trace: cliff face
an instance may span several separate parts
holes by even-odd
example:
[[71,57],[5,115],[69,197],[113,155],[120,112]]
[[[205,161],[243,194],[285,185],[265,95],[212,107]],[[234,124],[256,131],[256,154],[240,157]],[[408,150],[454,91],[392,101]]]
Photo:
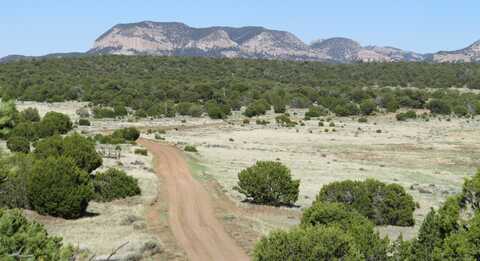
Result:
[[[421,54],[392,47],[364,46],[353,40],[339,37],[316,41],[310,45],[306,44],[293,34],[285,31],[272,30],[262,27],[220,27],[194,28],[184,24],[172,22],[167,23],[146,21],[145,22],[126,24],[118,24],[100,36],[95,42],[93,48],[85,54],[80,53],[54,54],[43,56],[36,58],[50,58],[102,54],[143,55],[174,56],[194,56],[263,59],[272,59],[306,61],[316,61],[340,63],[363,62],[397,62],[402,61],[415,62],[419,61],[436,62],[480,62],[480,41],[474,43],[466,48],[455,51],[443,51],[431,54]],[[0,63],[19,60],[32,59],[37,57],[13,56],[8,56],[0,59]]]
[[131,24],[118,24],[97,39],[90,53],[134,55],[138,54],[157,55],[166,55],[224,57],[300,60],[347,62],[362,61],[395,61],[407,59],[412,60],[423,60],[421,55],[392,48],[376,47],[363,47],[355,41],[345,38],[333,38],[315,42],[311,45],[307,45],[294,35],[288,32],[267,29],[262,27],[243,27],[239,28],[223,27],[193,28],[181,23],[142,22]]
[[431,59],[435,62],[480,62],[480,41],[477,41],[471,45],[466,48],[460,50],[454,51],[442,51],[431,55]]

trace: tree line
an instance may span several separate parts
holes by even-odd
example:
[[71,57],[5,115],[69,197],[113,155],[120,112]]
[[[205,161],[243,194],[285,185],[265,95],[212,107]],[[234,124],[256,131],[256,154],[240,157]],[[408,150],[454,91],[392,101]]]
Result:
[[52,102],[70,100],[89,101],[96,105],[94,112],[95,117],[109,117],[122,116],[128,113],[125,107],[133,109],[138,117],[171,117],[177,114],[199,116],[204,112],[213,118],[223,118],[243,106],[248,106],[247,116],[255,116],[272,107],[281,114],[286,106],[306,109],[314,104],[340,116],[355,115],[380,110],[394,112],[400,107],[430,109],[433,113],[456,114],[460,116],[480,114],[479,94],[459,92],[447,88],[459,88],[480,89],[480,64],[385,63],[347,64],[326,64],[315,62],[305,62],[182,57],[108,56],[39,60],[14,62],[0,65],[0,95],[4,100],[14,99]]

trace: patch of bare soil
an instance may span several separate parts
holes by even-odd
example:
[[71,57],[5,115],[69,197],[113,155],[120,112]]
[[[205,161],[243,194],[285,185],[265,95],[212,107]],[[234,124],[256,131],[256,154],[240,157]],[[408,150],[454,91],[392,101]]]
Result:
[[155,166],[156,172],[164,178],[168,196],[169,214],[169,224],[172,231],[179,244],[186,252],[189,260],[249,260],[248,256],[227,233],[221,223],[217,220],[210,196],[204,188],[191,176],[190,171],[183,157],[176,148],[144,139],[140,139],[138,143],[146,147],[155,157]]

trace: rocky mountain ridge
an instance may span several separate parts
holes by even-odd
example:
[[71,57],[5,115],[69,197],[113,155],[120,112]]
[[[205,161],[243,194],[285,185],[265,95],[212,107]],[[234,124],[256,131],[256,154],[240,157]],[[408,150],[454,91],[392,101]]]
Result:
[[[238,28],[218,26],[202,28],[194,28],[182,23],[174,22],[159,22],[145,21],[140,23],[119,24],[114,26],[95,40],[93,48],[86,53],[60,54],[53,54],[40,57],[41,58],[51,58],[106,54],[133,55],[180,56],[196,56],[222,58],[276,59],[283,60],[332,62],[337,63],[368,62],[397,62],[401,61],[416,62],[480,62],[480,40],[465,48],[455,51],[443,51],[432,54],[422,54],[391,47],[369,46],[362,46],[357,42],[351,39],[339,37],[321,40],[307,44],[290,32],[267,29],[263,27],[251,26]],[[5,62],[37,58],[17,55],[12,55],[0,59],[0,63]]]

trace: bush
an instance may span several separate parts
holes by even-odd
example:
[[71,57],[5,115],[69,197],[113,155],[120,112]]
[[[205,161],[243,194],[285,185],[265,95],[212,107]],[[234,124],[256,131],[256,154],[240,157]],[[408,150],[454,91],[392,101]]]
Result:
[[47,159],[36,161],[33,167],[32,172],[27,182],[28,198],[34,210],[42,214],[47,214],[53,216],[62,217],[67,219],[80,217],[85,214],[87,206],[93,195],[93,187],[90,181],[89,174],[77,167],[75,163],[72,159],[64,157],[55,158],[49,157]]
[[301,227],[316,226],[335,226],[340,228],[353,238],[352,239],[366,260],[387,260],[388,240],[382,240],[378,234],[374,229],[374,225],[367,218],[356,211],[348,208],[345,205],[337,203],[316,203],[304,211],[301,221]]
[[313,118],[317,117],[326,116],[328,114],[326,110],[324,108],[317,106],[310,106],[308,111],[305,113],[305,117]]
[[56,134],[65,134],[72,129],[72,122],[68,116],[61,113],[53,112],[48,112],[41,121],[38,126],[38,136],[41,138],[52,136]]
[[95,146],[95,142],[76,133],[74,134],[63,138],[57,135],[38,141],[35,146],[34,155],[39,159],[46,159],[50,157],[57,157],[64,156],[72,159],[78,167],[89,173],[102,165],[102,158],[96,151]]
[[427,108],[432,112],[430,113],[437,114],[447,115],[451,114],[451,109],[449,105],[445,102],[441,100],[434,99],[429,102],[428,101]]
[[416,111],[410,110],[409,111],[401,113],[399,113],[396,115],[396,119],[399,121],[405,121],[409,119],[416,119],[417,117]]
[[39,122],[40,120],[40,116],[38,110],[35,108],[33,108],[29,107],[20,113],[20,116],[23,121],[35,122]]
[[362,117],[358,119],[358,122],[361,123],[367,123],[368,121],[368,119],[364,117]]
[[410,226],[414,224],[413,213],[415,208],[415,204],[412,197],[406,193],[404,189],[400,185],[394,184],[387,185],[378,181],[369,179],[365,181],[350,181],[334,182],[327,185],[323,186],[317,197],[316,202],[336,202],[343,203],[351,207],[367,217],[377,225],[387,225]]
[[128,197],[139,195],[141,191],[138,185],[138,181],[134,178],[128,175],[123,171],[111,168],[104,172],[96,173],[93,178],[94,194],[94,200],[98,201],[105,202]]
[[297,122],[292,121],[288,115],[289,114],[284,114],[277,116],[275,119],[278,125],[285,127],[293,127],[297,125]]
[[253,260],[258,261],[264,261],[303,260],[307,261],[314,260],[362,260],[362,257],[357,247],[354,243],[351,236],[338,227],[331,227],[317,226],[304,229],[297,228],[288,232],[282,231],[277,231],[273,232],[268,236],[261,239],[255,247],[253,255]]
[[257,119],[256,122],[257,125],[268,125],[270,122],[266,120]]
[[377,105],[374,100],[368,99],[363,101],[362,101],[359,106],[360,108],[360,112],[364,115],[369,115],[376,111],[377,107]]
[[184,149],[184,151],[191,152],[198,152],[197,148],[195,146],[191,145],[186,145]]
[[256,116],[263,115],[267,112],[266,111],[270,110],[270,106],[267,101],[263,100],[258,100],[250,104],[246,109],[244,113],[245,116],[250,117]]
[[91,122],[87,119],[79,119],[78,124],[78,125],[83,126],[91,126]]
[[[36,222],[27,220],[20,210],[6,210],[0,209],[0,259],[5,261],[14,260],[71,260],[73,257],[73,248],[70,246],[63,246],[61,237],[50,237],[42,225]],[[20,258],[21,255],[26,258]]]
[[23,122],[15,126],[11,132],[10,133],[10,137],[20,137],[24,138],[29,141],[34,141],[38,139],[37,131],[39,123]]
[[146,156],[148,155],[148,151],[145,149],[135,149],[134,153],[137,154],[141,155]]
[[130,128],[119,129],[114,131],[112,135],[113,138],[123,139],[127,141],[136,141],[140,136],[140,131],[137,129],[133,127],[128,127]]
[[29,153],[30,151],[30,142],[26,139],[22,137],[10,137],[7,142],[7,147],[10,151],[15,152]]
[[13,208],[31,208],[27,197],[27,181],[31,172],[34,160],[29,154],[16,153],[8,157],[2,158],[0,160],[0,207]]
[[268,161],[258,161],[255,165],[246,169],[241,171],[238,175],[238,184],[234,189],[245,195],[250,200],[255,203],[275,205],[293,205],[298,199],[300,180],[293,180],[289,169],[285,166],[278,162]]
[[223,119],[227,116],[220,105],[214,102],[208,102],[205,106],[208,116],[212,119]]
[[116,114],[114,110],[109,108],[103,107],[95,107],[94,109],[93,107],[93,112],[94,118],[100,119],[103,118],[115,118],[116,116]]

